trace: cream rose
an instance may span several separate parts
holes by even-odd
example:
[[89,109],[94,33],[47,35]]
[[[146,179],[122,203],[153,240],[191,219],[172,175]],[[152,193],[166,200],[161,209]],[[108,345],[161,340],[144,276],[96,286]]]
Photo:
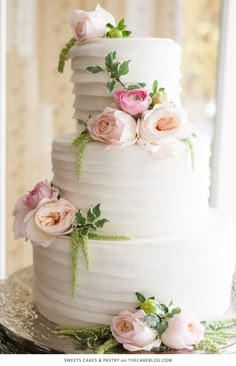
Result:
[[198,344],[204,336],[204,328],[196,317],[192,313],[182,311],[180,314],[176,314],[173,318],[168,318],[168,327],[161,337],[161,341],[167,346],[174,349],[185,349],[183,348],[191,349],[193,345]]
[[75,39],[79,40],[83,42],[90,39],[96,38],[100,38],[105,36],[107,29],[105,24],[110,23],[115,26],[116,25],[114,17],[110,13],[105,10],[98,4],[95,10],[96,11],[88,12],[80,10],[74,10],[71,15],[70,20],[71,25]]
[[95,117],[90,118],[87,123],[87,127],[93,139],[99,141],[106,143],[112,146],[117,146],[121,147],[133,144],[135,143],[137,139],[136,132],[137,128],[137,124],[134,118],[127,113],[123,111],[116,109],[107,107],[102,114]]
[[177,107],[170,103],[168,104],[164,104],[156,105],[153,110],[145,111],[139,122],[138,132],[139,136],[138,144],[148,151],[153,158],[164,158],[170,156],[178,156],[185,150],[185,146],[181,140],[190,137],[192,133],[191,126],[186,113],[182,108]]
[[24,236],[31,240],[33,244],[40,245],[45,247],[51,244],[55,240],[57,236],[67,234],[72,231],[72,225],[75,217],[76,209],[71,203],[66,200],[62,198],[60,200],[54,199],[44,198],[35,209],[31,211],[25,216],[23,225],[24,229]]
[[152,348],[159,347],[161,342],[157,337],[155,330],[151,329],[143,320],[146,313],[142,310],[137,311],[133,309],[128,309],[122,311],[116,316],[112,319],[112,323],[111,328],[113,337],[120,343],[122,344],[124,348],[131,352],[135,351],[142,350],[150,351]]

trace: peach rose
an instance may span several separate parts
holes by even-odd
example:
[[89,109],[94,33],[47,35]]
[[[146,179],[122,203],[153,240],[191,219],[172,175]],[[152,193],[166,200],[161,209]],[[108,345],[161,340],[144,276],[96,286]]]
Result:
[[51,244],[55,240],[57,236],[67,234],[72,232],[72,228],[73,222],[75,217],[76,209],[71,203],[66,200],[62,198],[60,200],[54,199],[44,198],[35,209],[31,211],[25,216],[23,226],[23,230],[25,237],[31,240],[33,244],[40,245],[45,247]]
[[131,352],[135,351],[142,350],[150,351],[152,348],[159,347],[161,343],[160,339],[157,339],[157,335],[156,331],[150,328],[143,320],[146,313],[142,310],[127,309],[122,311],[116,316],[112,320],[111,328],[113,337],[120,343],[122,344],[124,348]]
[[133,116],[140,114],[141,114],[148,109],[151,102],[151,99],[145,89],[132,89],[134,90],[124,91],[116,91],[112,94],[116,102],[121,109],[126,112],[132,115]]
[[204,333],[204,328],[199,321],[193,314],[186,312],[182,311],[180,314],[176,314],[173,318],[168,318],[168,327],[161,337],[161,341],[167,346],[174,349],[182,349],[186,348],[191,349],[193,345],[198,344],[203,337]]
[[181,140],[190,137],[192,133],[191,126],[186,113],[182,108],[177,107],[170,103],[168,104],[164,104],[156,105],[153,110],[145,111],[139,122],[138,132],[139,136],[138,144],[148,151],[154,158],[162,158],[170,156],[177,156],[184,152],[185,146]]
[[117,146],[121,147],[133,144],[137,141],[136,133],[137,125],[135,119],[127,113],[120,110],[107,107],[102,114],[95,117],[90,118],[87,123],[87,127],[93,139],[99,141],[104,142],[108,144],[113,146]]
[[112,25],[116,25],[114,17],[110,13],[106,11],[98,4],[95,11],[88,12],[80,10],[74,10],[71,15],[70,20],[71,25],[75,39],[79,40],[83,42],[89,39],[98,38],[104,37],[107,31],[106,24],[111,23]]
[[49,182],[46,179],[44,182],[42,181],[36,184],[32,190],[27,194],[23,195],[17,202],[13,211],[13,215],[15,218],[13,226],[13,230],[15,234],[15,239],[18,239],[24,237],[23,229],[23,225],[24,219],[27,213],[34,209],[39,203],[42,199],[47,198],[57,198],[59,191],[55,188],[50,186]]

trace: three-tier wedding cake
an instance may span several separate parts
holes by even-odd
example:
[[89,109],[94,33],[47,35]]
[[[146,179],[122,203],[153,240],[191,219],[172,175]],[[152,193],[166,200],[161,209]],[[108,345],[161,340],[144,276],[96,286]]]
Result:
[[106,19],[106,39],[100,22],[95,30],[91,26],[83,27],[87,20],[78,11],[73,13],[71,20],[74,36],[61,53],[59,69],[63,68],[68,51],[71,58],[75,116],[77,123],[77,132],[61,135],[52,142],[52,163],[53,177],[51,186],[47,182],[41,182],[18,202],[15,211],[15,227],[16,237],[24,236],[32,240],[34,264],[34,294],[36,306],[43,315],[58,324],[73,326],[108,324],[121,309],[136,305],[135,291],[140,291],[148,297],[154,296],[163,304],[173,299],[181,308],[190,309],[201,319],[213,318],[224,313],[229,305],[234,264],[232,230],[230,222],[217,210],[210,208],[208,203],[210,179],[209,167],[210,143],[207,136],[195,132],[180,102],[180,45],[168,39],[131,37],[122,21],[117,27],[111,25],[112,20]]

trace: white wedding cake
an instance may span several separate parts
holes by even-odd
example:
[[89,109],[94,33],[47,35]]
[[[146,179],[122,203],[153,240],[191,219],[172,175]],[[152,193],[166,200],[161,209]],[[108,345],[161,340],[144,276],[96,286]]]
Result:
[[[37,230],[24,219],[26,236],[33,241],[33,247],[34,269],[34,294],[36,306],[43,315],[58,324],[72,326],[100,324],[110,324],[112,318],[123,308],[134,306],[136,302],[135,292],[140,291],[148,297],[154,296],[163,304],[173,299],[181,308],[190,309],[201,319],[209,319],[223,314],[229,305],[234,264],[234,246],[231,223],[217,210],[210,208],[208,203],[210,180],[210,141],[206,135],[189,133],[190,124],[180,102],[180,66],[181,48],[174,41],[166,39],[125,37],[121,38],[95,38],[74,42],[70,51],[75,111],[74,116],[77,121],[77,131],[54,138],[52,149],[53,184],[65,200],[78,209],[87,209],[101,203],[102,215],[109,220],[98,232],[98,237],[89,235],[84,257],[82,247],[79,248],[78,267],[73,275],[71,230],[57,233],[49,230],[53,225],[61,220],[61,213],[48,221],[43,234],[38,232],[49,216],[36,214]],[[80,145],[69,148],[70,144],[84,128],[84,120],[93,141],[89,140],[80,158]],[[119,70],[128,63],[128,72],[115,75],[104,62],[109,53],[113,53],[112,66],[117,61]],[[143,102],[150,98],[146,111],[130,113],[126,103],[130,103]],[[119,93],[130,93],[129,99],[121,100]],[[142,89],[150,90],[154,92],[141,98]],[[115,93],[108,93],[106,87],[114,87]],[[166,89],[158,88],[154,80],[158,80],[159,85]],[[109,84],[110,76],[116,86]],[[157,122],[154,128],[152,123],[154,117]],[[76,287],[72,296],[73,282]],[[135,122],[135,131],[130,127]],[[88,270],[88,251],[90,264]],[[122,128],[118,125],[122,119]]]

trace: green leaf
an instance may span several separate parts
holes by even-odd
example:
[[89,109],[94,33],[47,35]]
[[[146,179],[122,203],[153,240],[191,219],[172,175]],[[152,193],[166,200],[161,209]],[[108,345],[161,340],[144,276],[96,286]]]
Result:
[[171,300],[168,305],[168,307],[172,306],[174,302],[172,301],[174,300]]
[[94,74],[101,72],[105,71],[104,70],[103,68],[97,65],[93,65],[88,67],[85,69]]
[[[88,224],[89,230],[90,233],[90,230],[97,231],[97,227],[93,224]],[[89,235],[89,234],[88,233],[88,235]]]
[[123,75],[124,75],[128,74],[129,70],[129,62],[131,62],[131,60],[127,60],[129,61],[125,61],[120,64],[118,70],[119,77]]
[[114,89],[116,85],[117,81],[116,80],[112,78],[112,79],[107,82],[106,87],[108,92],[111,93]]
[[105,223],[109,222],[109,220],[108,220],[104,218],[105,219],[101,219],[95,222],[94,221],[94,225],[98,228],[102,228],[103,227]]
[[130,84],[127,86],[127,90],[131,90],[143,88],[143,87],[147,85],[143,83],[139,83],[137,84]]
[[115,61],[116,55],[116,51],[112,51],[110,52],[109,52],[105,58],[105,65],[109,72],[110,69],[111,70],[114,59]]
[[115,28],[114,27],[111,23],[107,23],[106,26],[107,27],[111,29]]
[[142,294],[138,292],[135,293],[139,302],[143,303],[146,299],[143,294]]
[[79,227],[79,232],[82,237],[86,237],[88,235],[89,231],[89,226],[84,226],[80,228]]
[[165,92],[165,88],[161,87],[161,89],[160,87],[158,91],[161,93],[161,92]]
[[167,330],[168,326],[168,322],[165,320],[161,320],[161,321],[158,327],[158,333],[160,339],[166,330]]
[[120,30],[124,30],[126,26],[125,27],[125,23],[124,19],[125,18],[121,19],[117,26],[118,29]]
[[152,89],[153,93],[153,95],[157,92],[158,88],[158,82],[156,79],[153,83]]
[[181,309],[178,307],[175,308],[170,311],[172,312],[168,312],[166,315],[166,317],[171,318],[175,316],[177,314],[181,313]]
[[164,304],[159,304],[160,306],[161,311],[162,309],[163,315],[167,314],[169,310],[168,307]]
[[101,213],[101,212],[100,208],[101,204],[98,204],[92,208],[92,211],[96,218],[100,217]]
[[81,125],[87,126],[84,120],[80,119],[77,119],[77,122]]
[[90,208],[87,213],[87,217],[88,221],[93,222],[96,218],[96,217],[93,212],[92,209],[93,208]]
[[160,322],[160,319],[158,315],[151,313],[147,314],[144,318],[144,321],[148,322],[152,327],[156,327]]
[[122,30],[122,35],[125,39],[126,38],[130,36],[132,32],[131,31],[127,31],[125,30],[123,32]]
[[82,215],[81,210],[78,210],[76,214],[75,215],[75,219],[76,223],[82,226],[85,225],[86,221],[86,218]]

